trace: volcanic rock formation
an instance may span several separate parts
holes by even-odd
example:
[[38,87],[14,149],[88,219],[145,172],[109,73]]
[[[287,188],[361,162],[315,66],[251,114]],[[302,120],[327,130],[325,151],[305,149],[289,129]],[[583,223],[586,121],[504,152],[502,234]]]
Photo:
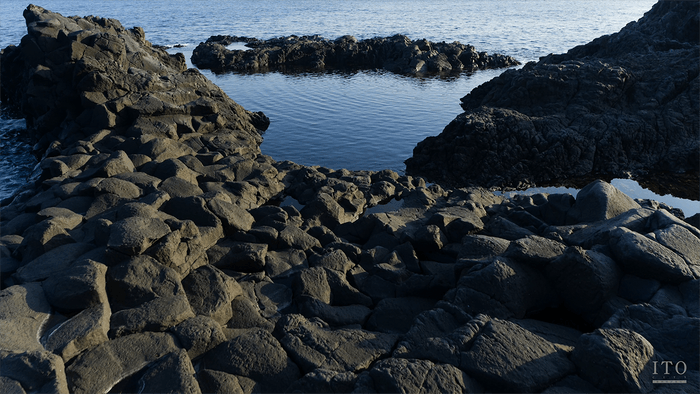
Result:
[[[378,172],[337,170],[274,161],[258,151],[265,117],[242,109],[196,70],[184,70],[182,56],[170,56],[150,45],[139,28],[125,30],[117,21],[93,17],[70,19],[32,5],[25,12],[29,33],[18,47],[5,48],[2,58],[3,103],[17,106],[26,117],[42,160],[29,183],[0,204],[0,392],[104,393],[109,392],[253,393],[272,392],[647,392],[656,389],[699,392],[700,283],[700,230],[686,222],[679,211],[652,201],[634,201],[603,181],[593,182],[579,193],[505,198],[479,188],[447,190],[388,170]],[[390,200],[401,201],[394,211],[380,205]],[[657,384],[669,379],[686,381],[678,385]]]
[[[358,40],[352,36],[344,36],[334,40],[325,39],[319,36],[294,36],[275,38],[263,41],[254,38],[230,36],[212,36],[204,43],[200,43],[193,52],[192,61],[197,67],[217,71],[262,72],[279,70],[288,71],[351,70],[370,69],[383,69],[397,73],[410,75],[443,74],[457,73],[482,69],[507,67],[520,64],[511,57],[498,54],[490,55],[485,52],[477,52],[473,46],[459,43],[435,43],[425,40],[413,40],[403,35]],[[230,50],[225,47],[233,42],[246,42],[250,50]]]
[[461,100],[464,112],[456,118],[437,137],[428,137],[414,148],[413,156],[406,161],[408,173],[453,185],[466,186],[473,185],[521,188],[535,185],[573,183],[580,179],[621,177],[691,179],[683,185],[679,180],[674,194],[699,200],[700,148],[700,56],[699,32],[700,6],[696,1],[660,1],[637,22],[630,23],[618,33],[601,37],[585,45],[574,48],[562,55],[549,55],[518,70],[511,70],[476,88]]

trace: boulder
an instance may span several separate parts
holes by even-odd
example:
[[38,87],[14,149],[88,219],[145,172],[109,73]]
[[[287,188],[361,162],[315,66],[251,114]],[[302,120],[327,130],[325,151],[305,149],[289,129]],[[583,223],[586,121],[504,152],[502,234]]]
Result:
[[204,368],[228,373],[249,378],[256,382],[256,389],[262,392],[283,392],[296,380],[301,376],[298,367],[287,355],[278,341],[266,331],[261,329],[253,329],[222,343],[204,355],[202,361]]
[[578,368],[580,376],[605,392],[650,392],[653,387],[652,383],[654,348],[644,337],[630,330],[619,328],[598,329],[591,333],[582,335],[577,343],[571,358]]
[[403,297],[399,298],[386,298],[382,300],[376,305],[372,314],[367,321],[366,327],[368,330],[381,332],[402,334],[408,331],[411,327],[416,316],[425,311],[431,309],[435,305],[435,300],[416,297]]
[[[67,384],[63,360],[58,356],[49,352],[41,350],[27,351],[18,353],[6,350],[4,347],[0,352],[0,375],[5,380],[9,380],[19,383],[19,393],[34,392],[65,394],[71,393]],[[13,384],[13,389],[17,390],[17,384]]]
[[233,316],[231,305],[232,300],[244,292],[234,278],[228,276],[215,267],[210,265],[205,265],[189,273],[190,274],[181,281],[190,304],[195,315],[210,317],[222,325],[227,323]]
[[61,310],[82,310],[103,303],[107,303],[106,282],[105,278],[108,266],[88,259],[77,262],[71,267],[52,275],[43,282],[44,291],[51,305]]
[[301,370],[307,373],[321,367],[340,372],[357,372],[368,367],[376,360],[390,353],[398,338],[397,335],[372,332],[359,329],[342,328],[331,329],[314,320],[308,320],[301,315],[287,314],[278,321],[275,330],[275,334],[284,348]]
[[170,232],[170,228],[162,220],[157,218],[135,217],[130,217],[113,223],[110,227],[110,234],[107,246],[112,249],[129,256],[135,256],[143,253],[152,245]]
[[194,316],[194,315],[187,298],[183,295],[159,297],[145,302],[134,308],[124,309],[113,313],[110,320],[110,337],[118,337],[144,331],[164,331]]
[[36,351],[43,350],[43,346],[39,342],[43,326],[47,321],[51,312],[51,307],[46,298],[41,283],[34,282],[9,287],[0,291],[0,323],[3,334],[1,338],[1,348],[6,351],[19,352]]
[[430,361],[415,359],[389,359],[380,361],[368,371],[371,386],[365,386],[367,382],[360,378],[354,391],[406,393],[416,392],[436,394],[450,392],[473,393],[483,392],[483,387],[463,371],[449,364],[436,364]]
[[463,354],[460,367],[490,390],[506,392],[534,392],[543,390],[557,381],[575,371],[576,367],[568,358],[567,353],[543,338],[528,331],[513,323],[497,319],[492,319],[483,328],[474,340],[471,349]]
[[632,209],[641,208],[639,204],[610,184],[601,180],[597,180],[587,185],[578,192],[575,203],[572,208],[568,211],[568,222],[572,223],[587,222],[594,222],[609,219]]
[[112,309],[116,311],[123,309],[135,308],[147,302],[160,297],[185,296],[185,292],[178,275],[173,269],[163,266],[149,256],[137,256],[109,269],[107,275],[107,291]]
[[610,233],[609,245],[616,259],[623,267],[624,271],[642,278],[655,279],[665,283],[671,283],[675,284],[694,279],[695,276],[684,259],[670,249],[641,234],[622,228],[620,228]]
[[214,320],[205,316],[196,316],[186,320],[170,329],[191,359],[195,359],[225,341],[226,339],[221,326]]
[[66,269],[77,262],[81,256],[95,248],[94,245],[87,243],[71,243],[56,248],[38,257],[19,268],[13,277],[16,281],[20,283],[38,281],[54,276],[56,273]]
[[179,350],[176,340],[170,333],[156,333],[144,332],[125,336],[105,342],[92,349],[80,354],[66,369],[66,376],[68,380],[68,387],[71,393],[83,393],[106,392],[116,384],[164,355]]
[[51,331],[46,337],[44,344],[46,350],[50,351],[62,357],[64,362],[68,362],[80,353],[93,348],[108,340],[108,333],[110,325],[110,320],[111,310],[107,302],[85,309]]
[[139,381],[142,392],[174,392],[186,394],[200,394],[202,393],[195,375],[195,370],[187,353],[184,349],[168,353],[147,368],[144,374],[140,377]]

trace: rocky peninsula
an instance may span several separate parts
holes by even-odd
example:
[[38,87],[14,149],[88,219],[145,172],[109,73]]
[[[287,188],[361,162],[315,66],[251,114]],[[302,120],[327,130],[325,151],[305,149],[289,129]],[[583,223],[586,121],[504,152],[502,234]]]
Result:
[[505,198],[478,187],[449,189],[391,171],[347,171],[278,162],[260,153],[261,133],[268,125],[267,116],[243,109],[195,69],[186,69],[183,55],[170,55],[147,42],[142,28],[127,29],[114,19],[63,16],[30,4],[24,13],[28,32],[19,45],[2,50],[2,101],[25,115],[40,163],[30,182],[0,204],[0,393],[177,392],[181,393],[382,392],[700,392],[700,234],[697,217],[684,220],[680,211],[653,201],[631,199],[604,181],[594,181],[578,193]]
[[[334,40],[329,40],[319,36],[292,36],[261,40],[255,38],[219,35],[210,37],[205,43],[200,43],[193,52],[192,63],[200,68],[210,69],[216,72],[233,71],[239,72],[302,71],[382,69],[401,74],[417,76],[432,74],[451,74],[490,68],[502,68],[516,65],[520,63],[511,57],[498,54],[490,55],[485,52],[477,52],[473,46],[457,42],[449,43],[444,42],[436,43],[423,39],[414,41],[403,35],[358,40],[352,36],[344,36]],[[234,42],[245,42],[250,49],[246,50],[230,50],[225,47]]]
[[417,145],[411,158],[406,161],[408,173],[459,186],[473,185],[518,188],[533,186],[569,183],[580,187],[581,180],[632,176],[651,186],[658,186],[660,195],[672,192],[680,197],[700,199],[700,46],[698,37],[700,5],[693,1],[660,1],[637,22],[631,22],[618,33],[601,37],[561,55],[549,55],[518,70],[510,70],[477,88],[462,99],[463,113],[456,118],[437,137],[429,137]]

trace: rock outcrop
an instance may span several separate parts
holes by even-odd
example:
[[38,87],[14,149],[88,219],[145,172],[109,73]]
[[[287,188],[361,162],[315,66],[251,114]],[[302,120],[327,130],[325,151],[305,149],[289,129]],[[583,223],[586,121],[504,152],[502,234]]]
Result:
[[426,138],[414,148],[413,156],[406,161],[408,173],[459,186],[474,185],[519,188],[540,185],[570,183],[579,187],[598,177],[608,178],[633,176],[659,189],[660,194],[673,193],[681,197],[699,199],[698,190],[700,167],[700,82],[699,7],[697,2],[660,1],[637,22],[632,22],[617,33],[601,37],[561,55],[551,55],[527,64],[521,70],[511,70],[476,88],[461,100],[464,112],[447,125],[439,136]]
[[[261,40],[246,37],[226,36],[212,36],[205,42],[198,45],[193,52],[192,61],[197,67],[210,69],[216,72],[232,71],[243,72],[291,71],[300,72],[330,70],[382,69],[406,75],[451,74],[481,69],[509,67],[520,64],[514,58],[498,54],[490,55],[485,52],[477,52],[473,46],[457,42],[449,43],[444,42],[436,43],[423,39],[414,41],[403,35],[358,40],[352,36],[344,36],[334,40],[330,40],[317,36],[292,36]],[[225,47],[233,42],[245,42],[250,49],[246,50],[230,50]]]
[[[274,161],[258,152],[259,135],[254,118],[194,70],[183,70],[144,40],[139,42],[115,21],[98,18],[67,18],[32,5],[25,11],[29,33],[20,46],[4,50],[2,80],[16,81],[4,97],[25,111],[42,160],[33,179],[0,207],[0,333],[0,392],[168,392],[560,392],[700,390],[699,229],[680,219],[678,210],[648,201],[633,201],[605,182],[593,182],[577,199],[568,194],[505,198],[479,188],[447,190],[388,170],[378,172],[337,170]],[[396,199],[402,204],[394,210],[382,209],[381,203]],[[663,384],[665,380],[686,381],[678,385]]]

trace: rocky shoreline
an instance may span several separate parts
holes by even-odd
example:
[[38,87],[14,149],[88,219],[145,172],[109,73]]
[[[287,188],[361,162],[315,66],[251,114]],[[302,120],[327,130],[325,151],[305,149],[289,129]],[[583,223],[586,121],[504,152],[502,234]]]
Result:
[[[0,206],[0,391],[9,393],[182,392],[192,393],[317,392],[690,392],[700,390],[700,254],[698,216],[683,221],[683,213],[653,201],[635,201],[603,181],[592,182],[578,194],[545,194],[507,199],[480,188],[447,189],[387,170],[378,172],[337,170],[275,161],[260,153],[261,132],[269,124],[264,114],[244,110],[196,70],[187,70],[182,55],[170,55],[147,42],[142,28],[125,29],[118,21],[96,17],[67,17],[30,5],[24,14],[29,32],[19,45],[2,51],[2,101],[19,107],[37,140],[36,151],[41,160],[33,180]],[[662,384],[664,379],[686,380],[685,384]],[[398,200],[396,210],[381,206]]]
[[[419,76],[434,74],[446,75],[483,69],[508,67],[521,64],[512,57],[499,54],[490,55],[485,52],[477,52],[473,46],[459,43],[436,43],[423,39],[414,41],[403,35],[358,40],[352,36],[344,36],[334,40],[329,40],[319,36],[292,36],[261,40],[249,37],[223,36],[211,36],[207,41],[198,45],[193,52],[192,63],[201,69],[210,69],[216,72],[236,71],[241,72],[295,71],[300,72],[331,70],[343,70],[382,69],[401,74]],[[234,42],[245,42],[250,50],[230,50],[225,47]]]
[[[698,2],[660,1],[637,22],[631,22],[618,33],[604,36],[561,55],[549,55],[518,70],[509,70],[475,89],[461,100],[464,112],[447,125],[440,135],[427,138],[416,146],[412,157],[406,161],[408,173],[455,186],[475,185],[517,188],[573,182],[582,178],[635,178],[652,186],[663,183],[653,179],[660,178],[685,187],[675,187],[674,196],[700,200],[700,46],[698,37],[700,8]],[[660,194],[667,193],[661,184]]]

